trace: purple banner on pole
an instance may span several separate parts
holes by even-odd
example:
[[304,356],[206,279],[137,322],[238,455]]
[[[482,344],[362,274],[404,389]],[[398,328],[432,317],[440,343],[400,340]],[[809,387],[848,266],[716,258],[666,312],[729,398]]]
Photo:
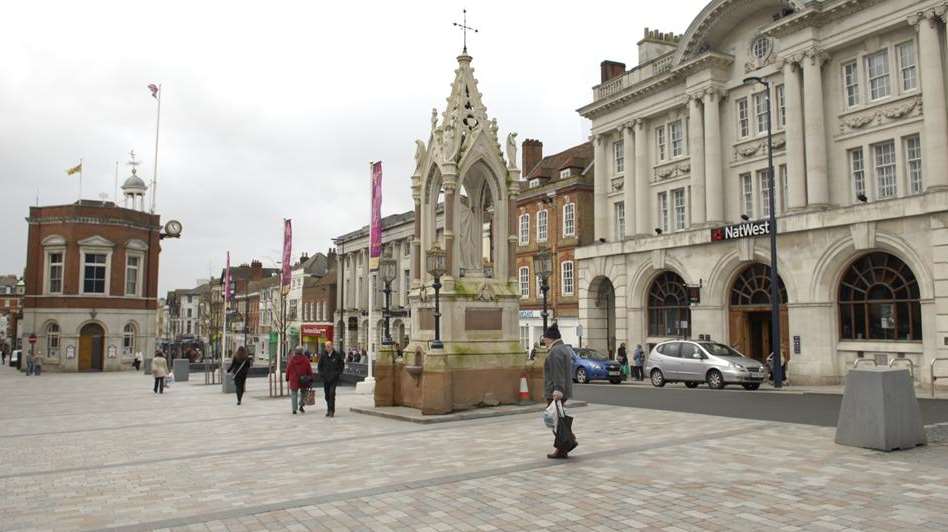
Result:
[[230,260],[229,251],[227,251],[226,262],[225,274],[224,279],[224,286],[225,302],[231,302],[231,283]]
[[381,225],[382,181],[382,161],[372,163],[371,170],[371,186],[372,200],[370,230],[370,269],[377,269],[382,250]]
[[283,250],[281,285],[285,294],[291,282],[291,263],[292,241],[292,228],[290,219],[285,219]]

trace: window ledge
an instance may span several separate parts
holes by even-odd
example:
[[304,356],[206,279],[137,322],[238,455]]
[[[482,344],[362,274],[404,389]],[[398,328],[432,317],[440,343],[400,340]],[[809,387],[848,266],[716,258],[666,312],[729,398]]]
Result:
[[914,354],[922,354],[924,350],[923,341],[894,340],[841,340],[838,344],[837,351],[859,351]]

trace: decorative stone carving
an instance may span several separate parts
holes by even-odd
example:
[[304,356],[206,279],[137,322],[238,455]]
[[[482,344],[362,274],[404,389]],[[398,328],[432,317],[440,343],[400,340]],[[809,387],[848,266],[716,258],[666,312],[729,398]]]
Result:
[[[760,155],[766,156],[767,152],[767,138],[756,139],[734,146],[733,160],[737,161]],[[775,152],[785,149],[786,144],[786,139],[785,134],[781,133],[773,136],[772,145]]]
[[850,225],[850,229],[855,249],[861,251],[875,248],[876,244],[876,226],[875,222],[861,222]]
[[905,100],[887,105],[875,107],[867,110],[846,115],[840,118],[839,133],[844,134],[871,126],[880,126],[890,122],[913,116],[920,116],[922,112],[922,101],[920,96],[915,96]]
[[491,302],[496,300],[496,296],[493,289],[486,279],[485,280],[480,289],[478,295],[478,300],[484,302]]
[[624,181],[625,181],[624,177],[619,177],[611,179],[611,190],[614,192],[622,191],[624,188]]
[[655,175],[652,180],[654,182],[665,180],[690,174],[691,166],[689,161],[685,161],[680,163],[673,163],[658,167],[655,171]]
[[419,172],[424,159],[424,157],[427,151],[425,144],[422,140],[416,138],[416,150],[415,157],[416,165],[415,170],[416,174]]
[[516,169],[517,149],[516,141],[517,133],[513,132],[510,132],[507,137],[506,145],[507,165],[508,169]]

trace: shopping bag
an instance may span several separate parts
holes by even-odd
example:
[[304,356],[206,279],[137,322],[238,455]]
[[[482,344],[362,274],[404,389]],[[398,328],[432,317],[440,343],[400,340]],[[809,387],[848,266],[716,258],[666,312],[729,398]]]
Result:
[[572,430],[573,417],[567,415],[561,401],[554,401],[557,412],[557,417],[556,428],[554,432],[555,436],[555,440],[554,447],[564,453],[572,451],[578,444]]
[[315,405],[315,390],[311,389],[305,389],[305,397],[304,401],[306,406],[311,406]]
[[544,412],[543,417],[544,422],[547,427],[551,429],[555,432],[556,428],[557,412],[555,403],[551,402],[548,406]]

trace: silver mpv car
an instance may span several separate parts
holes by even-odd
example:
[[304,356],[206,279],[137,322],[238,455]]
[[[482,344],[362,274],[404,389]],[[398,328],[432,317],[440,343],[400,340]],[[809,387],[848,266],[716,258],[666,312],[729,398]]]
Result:
[[687,387],[694,388],[704,381],[713,389],[722,389],[728,384],[741,384],[746,390],[756,390],[767,377],[767,370],[759,361],[746,357],[730,347],[719,343],[704,341],[687,341],[677,340],[659,343],[652,350],[647,361],[646,370],[654,387],[661,387],[670,382],[684,382]]

